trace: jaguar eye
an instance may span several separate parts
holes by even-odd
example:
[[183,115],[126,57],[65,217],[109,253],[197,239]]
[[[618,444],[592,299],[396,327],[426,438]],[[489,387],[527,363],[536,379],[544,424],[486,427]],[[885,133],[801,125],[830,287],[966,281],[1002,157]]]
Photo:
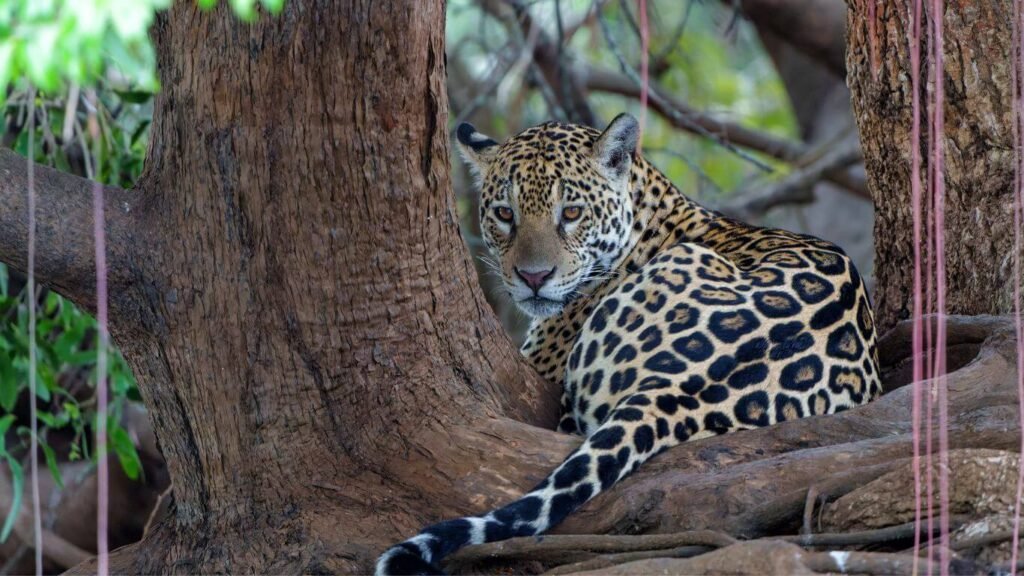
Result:
[[514,213],[512,209],[506,206],[500,206],[495,208],[495,214],[498,219],[503,222],[510,223],[514,220]]
[[562,211],[562,220],[565,222],[572,222],[577,220],[581,217],[582,213],[582,207],[578,206],[565,206]]

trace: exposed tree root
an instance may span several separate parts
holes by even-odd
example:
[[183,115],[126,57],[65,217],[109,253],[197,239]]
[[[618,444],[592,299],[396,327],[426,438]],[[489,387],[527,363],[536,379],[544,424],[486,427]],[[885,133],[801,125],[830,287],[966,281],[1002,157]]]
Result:
[[776,540],[761,540],[736,544],[694,558],[680,559],[661,558],[637,561],[588,572],[588,574],[615,575],[652,574],[774,574],[805,575],[822,573],[907,575],[912,574],[915,563],[920,573],[937,573],[937,567],[932,562],[903,554],[860,552],[807,552],[792,544]]
[[[756,542],[783,542],[809,548],[832,547],[859,547],[911,540],[914,536],[915,524],[911,522],[877,529],[843,533],[790,535],[740,542],[725,533],[710,531],[696,531],[658,535],[558,535],[520,538],[468,548],[452,556],[445,566],[451,571],[460,571],[486,564],[536,562],[548,566],[558,566],[544,573],[554,575],[601,569],[636,561],[660,558],[691,558],[720,548],[750,544]],[[907,554],[886,554],[864,555],[853,556],[856,566],[891,566],[899,572]],[[953,548],[959,550],[1003,541],[1009,538],[1008,533],[999,533],[961,543]],[[818,559],[807,565],[816,571],[835,571],[835,558],[827,561],[815,556],[807,556]],[[845,558],[848,552],[832,552],[838,558]],[[953,527],[963,523],[963,519],[958,517]],[[821,566],[833,566],[827,569],[819,570]]]
[[715,549],[705,546],[684,546],[666,550],[653,550],[600,555],[588,560],[560,566],[544,573],[547,576],[561,575],[600,569],[635,561],[656,558],[687,558],[696,556]]
[[[888,393],[876,402],[836,415],[810,418],[684,444],[663,454],[609,492],[594,499],[550,535],[468,548],[453,556],[445,567],[453,573],[494,571],[522,573],[594,571],[611,574],[668,571],[674,573],[816,573],[821,570],[873,573],[908,573],[913,559],[903,551],[913,542],[911,484],[906,480],[911,464],[910,390],[904,387],[908,329],[902,327],[881,340]],[[449,481],[425,484],[419,501],[474,496],[471,504],[450,501],[427,514],[410,515],[409,524],[421,525],[462,513],[477,513],[512,499],[550,471],[580,440],[502,418],[485,419],[486,428],[445,428],[442,438],[423,445],[453,447],[406,460],[407,472],[426,475],[445,469]],[[1012,451],[1019,450],[1013,324],[1006,318],[949,318],[949,343],[961,352],[951,364],[949,383],[951,448],[964,457],[952,462],[978,463],[998,454],[1001,470],[1014,468]],[[351,486],[326,477],[309,480],[339,488],[315,492],[318,504],[303,512],[320,523],[305,531],[318,537],[323,549],[306,559],[302,538],[295,543],[296,561],[276,568],[310,571],[319,566],[342,572],[367,570],[371,559],[392,539],[386,524],[365,532],[361,538],[324,539],[338,524],[338,514],[325,511],[324,502],[359,501],[359,492],[349,493]],[[117,565],[127,571],[159,567],[162,561],[145,562],[149,549],[169,534],[187,534],[173,514],[137,548],[117,554]],[[189,566],[218,566],[230,572],[253,562],[230,546],[232,556],[225,558],[196,557]],[[964,548],[959,555],[984,567],[1007,562],[1001,555],[986,557]],[[850,503],[860,495],[891,491],[891,500],[878,499],[876,508]],[[900,513],[874,522],[852,522],[875,509]],[[970,526],[988,509],[954,508]],[[814,534],[798,534],[809,516]],[[405,506],[401,500],[385,500],[375,506]],[[289,525],[310,527],[311,520],[291,519]],[[978,473],[954,471],[954,477],[976,478]],[[918,557],[922,570],[935,560]],[[93,568],[87,563],[78,569],[83,573]],[[852,523],[836,523],[843,516]],[[979,473],[986,468],[971,463]]]

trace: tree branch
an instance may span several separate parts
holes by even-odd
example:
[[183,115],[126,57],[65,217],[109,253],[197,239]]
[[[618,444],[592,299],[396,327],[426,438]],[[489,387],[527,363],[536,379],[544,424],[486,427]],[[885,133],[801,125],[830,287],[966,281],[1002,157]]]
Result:
[[543,556],[550,562],[557,562],[562,558],[575,558],[581,552],[602,554],[671,549],[685,546],[724,547],[736,543],[736,539],[724,533],[708,530],[698,530],[669,534],[635,535],[549,535],[541,539],[533,537],[523,537],[473,546],[461,550],[451,556],[446,562],[446,569],[453,571],[485,561],[511,560],[524,558],[535,559]]
[[663,99],[659,91],[653,89],[650,82],[640,77],[639,73],[625,59],[605,18],[599,12],[597,18],[609,49],[615,57],[626,78],[631,81],[635,89],[639,91],[643,86],[647,86],[647,96],[654,106],[673,123],[687,130],[708,138],[727,150],[756,167],[766,172],[772,172],[772,167],[762,162],[757,158],[739,149],[730,140],[725,139],[693,121],[669,103]]
[[[495,0],[484,0],[481,5],[486,12],[505,23],[511,34],[527,38],[535,37],[536,41],[532,43],[532,60],[539,72],[536,79],[540,83],[545,83],[558,103],[564,110],[569,121],[592,126],[597,126],[597,117],[587,100],[585,92],[574,75],[565,73],[568,56],[564,46],[559,44],[558,40],[567,43],[578,30],[599,10],[607,0],[600,0],[590,8],[577,20],[563,25],[561,39],[553,39],[531,16],[526,5],[519,0],[504,0],[500,3]],[[525,41],[520,43],[526,45]]]
[[[95,281],[92,203],[93,182],[37,164],[34,168],[37,213],[35,274],[38,282],[49,286],[88,310],[95,308]],[[28,175],[26,158],[8,149],[0,148],[0,261],[21,272],[27,272],[28,214]],[[132,222],[138,196],[116,187],[104,186],[107,243],[111,252],[108,258],[111,276],[111,286],[115,285],[125,259],[123,255],[133,243]]]
[[[662,558],[684,558],[742,543],[725,533],[707,530],[699,530],[671,534],[629,535],[549,535],[542,538],[524,537],[474,546],[458,551],[445,562],[445,568],[451,572],[462,573],[486,563],[502,562],[536,561],[548,566],[558,566],[545,573],[552,576],[609,567],[635,561]],[[860,547],[913,539],[918,527],[913,521],[899,525],[847,533],[791,535],[757,539],[769,545],[779,541],[805,547]],[[960,550],[988,543],[1005,541],[1013,535],[1009,531],[970,540],[962,545],[954,545],[954,549]],[[905,554],[883,556],[887,558],[906,558]],[[927,537],[939,530],[936,525],[930,532],[923,532]],[[958,519],[957,525],[962,524],[964,519]]]
[[939,573],[938,563],[926,560],[915,560],[911,555],[855,551],[838,554],[831,552],[805,552],[792,544],[775,540],[741,543],[689,559],[661,558],[637,561],[587,572],[592,575],[612,576],[639,574],[739,574],[743,573],[762,574],[874,574],[911,575],[915,566],[924,574]]
[[[862,160],[859,144],[855,133],[834,145],[829,145],[827,150],[819,157],[802,168],[798,168],[781,180],[767,186],[758,185],[749,192],[741,193],[718,209],[724,214],[741,219],[749,219],[754,215],[763,213],[781,204],[804,203],[812,201],[814,194],[814,184],[831,175],[844,172],[847,167]],[[867,190],[850,190],[856,195],[871,200]]]
[[[653,82],[649,86],[650,92],[659,94],[660,98],[649,100],[650,106],[669,121],[675,127],[690,132],[695,132],[694,126],[739,146],[760,152],[777,159],[789,162],[795,161],[806,153],[806,147],[799,142],[782,138],[733,123],[720,120],[699,111],[671,96],[657,84]],[[641,89],[627,75],[596,67],[589,67],[578,72],[586,80],[586,86],[591,90],[611,93],[638,99]],[[689,122],[683,122],[678,119],[680,115],[686,118]]]
[[745,16],[760,26],[770,30],[783,40],[823,65],[841,78],[845,78],[846,72],[845,54],[846,50],[845,36],[846,4],[840,0],[722,0],[728,6],[738,6]]
[[[650,107],[657,112],[676,128],[700,135],[713,134],[723,141],[765,154],[776,159],[790,163],[799,162],[809,154],[810,150],[802,143],[753,129],[731,122],[720,120],[697,110],[685,103],[667,94],[658,84],[651,82],[650,93],[658,96],[649,100]],[[623,74],[595,67],[588,67],[578,72],[589,90],[606,92],[628,97],[638,98],[640,94],[639,86]],[[847,169],[832,169],[824,172],[821,177],[861,197],[866,197],[866,183]]]
[[[70,568],[89,558],[92,554],[79,548],[48,528],[43,528],[42,533],[42,546],[45,558],[54,562],[63,568]],[[27,508],[27,503],[23,502],[14,524],[13,531],[14,536],[18,538],[26,548],[30,549],[34,548],[34,530],[31,513]],[[0,501],[5,512],[14,500],[13,487],[6,474],[0,473]]]

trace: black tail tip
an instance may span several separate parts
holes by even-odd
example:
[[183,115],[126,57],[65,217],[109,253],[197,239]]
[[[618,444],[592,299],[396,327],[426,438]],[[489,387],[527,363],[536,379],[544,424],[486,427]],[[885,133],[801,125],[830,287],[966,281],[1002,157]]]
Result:
[[414,544],[404,543],[393,547],[380,556],[376,565],[375,576],[426,576],[445,575],[442,570],[424,559],[419,549]]

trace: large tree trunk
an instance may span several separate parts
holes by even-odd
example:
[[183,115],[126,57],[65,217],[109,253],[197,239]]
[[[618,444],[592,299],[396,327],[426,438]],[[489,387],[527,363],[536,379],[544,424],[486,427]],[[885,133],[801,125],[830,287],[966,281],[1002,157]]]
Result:
[[[1011,66],[1013,0],[944,1],[944,67],[942,78],[946,99],[944,137],[947,311],[962,314],[1006,313],[1013,310],[1012,217],[1014,147]],[[909,0],[849,0],[847,73],[876,211],[876,321],[883,331],[911,314],[913,256],[910,163],[911,146],[918,145],[927,164],[926,127],[921,142],[911,143],[911,79],[909,49]],[[930,99],[926,65],[922,64],[922,103]],[[928,35],[921,42],[922,62],[927,61]],[[922,104],[922,127],[927,124]]]
[[555,415],[553,395],[520,359],[485,304],[458,232],[449,181],[443,2],[288,2],[284,14],[252,26],[237,21],[225,10],[205,15],[190,3],[178,3],[155,28],[163,90],[156,102],[152,145],[138,194],[149,233],[135,260],[139,281],[120,295],[117,336],[139,377],[174,480],[175,515],[138,546],[126,571],[158,572],[171,567],[203,572],[352,570],[365,567],[384,539],[406,533],[429,516],[463,510],[472,492],[446,489],[476,464],[470,455],[449,453],[447,435],[487,414],[549,424]]
[[[175,511],[135,546],[113,555],[112,569],[120,573],[362,571],[385,544],[406,535],[426,521],[502,500],[544,471],[480,470],[482,460],[523,455],[499,438],[484,436],[509,418],[553,428],[559,395],[522,360],[485,303],[459,233],[449,181],[443,1],[308,2],[288,1],[282,15],[252,24],[240,23],[225,6],[207,14],[188,1],[177,3],[153,28],[163,89],[156,101],[147,165],[135,191],[108,190],[112,337],[135,371],[172,477]],[[39,277],[90,310],[95,306],[89,186],[72,177],[39,168]],[[6,185],[0,201],[13,225],[0,239],[0,258],[24,270],[24,160],[8,152],[2,156]]]

